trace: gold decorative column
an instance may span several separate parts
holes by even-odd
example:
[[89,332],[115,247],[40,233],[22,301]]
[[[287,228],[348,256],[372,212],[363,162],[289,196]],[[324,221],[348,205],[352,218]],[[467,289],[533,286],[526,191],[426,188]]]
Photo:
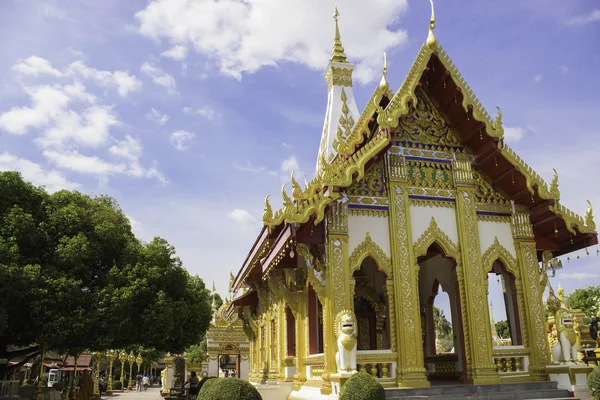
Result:
[[127,353],[123,349],[119,354],[118,358],[121,364],[121,375],[120,377],[121,387],[124,391],[126,389],[124,383],[124,379],[125,363],[127,360]]
[[99,385],[100,377],[101,361],[104,356],[105,355],[101,352],[95,352],[94,351],[93,356],[96,361],[95,372],[95,378],[93,388],[93,395],[94,399],[99,400],[100,398],[100,390]]
[[133,386],[132,382],[134,381],[133,378],[133,364],[135,361],[135,356],[133,353],[133,351],[132,350],[128,356],[129,368],[128,390],[133,388]]
[[[499,383],[500,379],[492,357],[492,341],[491,332],[489,328],[490,322],[489,310],[487,305],[486,284],[482,262],[475,202],[473,178],[470,163],[465,161],[453,161],[453,167],[456,189],[456,216],[461,252],[461,260],[457,260],[461,265],[457,270],[457,275],[463,276],[459,280],[459,287],[465,291],[464,296],[465,302],[461,302],[463,313],[467,315],[467,324],[463,328],[465,339],[465,350],[468,354],[467,358],[467,376],[469,383],[480,384]],[[460,286],[461,279],[465,279]],[[461,292],[461,301],[463,296]]]
[[523,291],[523,305],[526,315],[522,322],[527,328],[529,347],[531,351],[529,369],[532,379],[537,380],[548,380],[545,368],[549,363],[549,350],[548,340],[545,329],[540,328],[545,326],[541,281],[538,262],[536,246],[533,230],[528,214],[518,212],[513,215],[511,225],[517,253],[517,258],[522,279]]
[[109,373],[107,377],[108,382],[107,389],[107,395],[112,397],[113,391],[112,385],[113,381],[113,365],[114,361],[117,357],[117,353],[116,351],[111,349],[107,351],[107,357],[109,360]]
[[138,374],[139,373],[143,372],[142,371],[143,358],[142,358],[141,354],[138,354],[136,358],[136,362]]
[[410,217],[410,206],[407,188],[407,181],[403,157],[396,155],[387,155],[386,160],[386,172],[388,177],[389,215],[389,223],[391,247],[391,256],[393,275],[393,293],[390,297],[390,311],[395,308],[395,325],[391,330],[392,340],[397,342],[391,346],[398,350],[397,383],[398,387],[428,387],[429,383],[425,375],[419,307],[419,295],[417,282],[418,276],[418,267],[414,263]]
[[307,291],[306,288],[298,291],[297,306],[295,317],[295,329],[296,351],[295,357],[296,359],[296,372],[294,378],[293,390],[299,390],[306,380],[306,373],[305,358],[307,353],[305,329],[306,329],[306,309]]
[[345,196],[333,205],[327,219],[327,244],[326,295],[324,299],[323,310],[324,372],[322,376],[323,382],[321,393],[326,395],[331,394],[331,383],[328,376],[338,371],[335,359],[336,347],[336,328],[334,322],[335,316],[344,309],[353,310],[353,302],[351,298],[349,273],[348,234],[348,217],[347,200]]

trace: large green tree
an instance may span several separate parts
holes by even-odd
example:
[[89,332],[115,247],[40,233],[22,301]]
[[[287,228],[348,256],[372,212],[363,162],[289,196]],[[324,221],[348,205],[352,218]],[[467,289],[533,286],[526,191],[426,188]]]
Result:
[[511,336],[510,329],[507,320],[502,320],[495,323],[495,326],[498,333],[499,337],[504,339],[512,337]]
[[567,303],[567,307],[574,309],[581,309],[588,317],[592,318],[596,316],[599,310],[600,296],[600,285],[596,286],[590,286],[586,288],[581,288],[576,290],[568,296]]
[[[200,278],[189,275],[175,255],[175,249],[163,239],[158,238],[144,245],[133,235],[129,221],[114,199],[105,196],[91,197],[78,192],[62,191],[51,194],[24,181],[17,172],[0,172],[0,293],[0,359],[31,358],[38,354],[40,346],[76,354],[84,350],[99,350],[140,346],[158,351],[179,352],[191,344],[198,343],[210,320],[209,294]],[[0,368],[0,377],[7,372],[4,363]]]

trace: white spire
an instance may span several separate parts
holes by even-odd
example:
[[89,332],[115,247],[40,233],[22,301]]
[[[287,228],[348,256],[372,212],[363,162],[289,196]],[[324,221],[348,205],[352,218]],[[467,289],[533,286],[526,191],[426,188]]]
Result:
[[338,153],[337,148],[338,143],[346,139],[360,115],[354,97],[352,87],[352,75],[355,65],[347,62],[343,49],[339,31],[338,22],[339,14],[336,9],[334,14],[335,24],[334,47],[332,58],[328,65],[324,76],[328,85],[328,100],[324,124],[317,162],[316,169],[317,175],[320,171],[320,164],[322,157],[329,163],[333,160]]

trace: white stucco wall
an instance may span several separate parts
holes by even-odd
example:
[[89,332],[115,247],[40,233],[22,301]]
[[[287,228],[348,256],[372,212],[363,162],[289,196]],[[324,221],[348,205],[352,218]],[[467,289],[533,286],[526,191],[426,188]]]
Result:
[[391,255],[389,233],[389,225],[387,217],[372,216],[348,215],[349,253],[350,255],[364,240],[368,231],[371,237],[371,238],[383,251],[389,258]]
[[438,226],[452,241],[454,243],[458,244],[458,234],[456,216],[456,212],[454,208],[444,207],[434,207],[410,205],[410,213],[413,242],[418,240],[429,226],[433,216]]
[[482,255],[493,243],[495,238],[497,237],[500,244],[512,255],[516,258],[516,252],[513,238],[510,223],[506,222],[478,221],[479,237]]

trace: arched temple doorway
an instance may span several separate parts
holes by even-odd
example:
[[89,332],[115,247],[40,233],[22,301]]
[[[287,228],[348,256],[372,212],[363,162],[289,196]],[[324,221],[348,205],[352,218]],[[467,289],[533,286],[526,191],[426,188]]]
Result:
[[466,382],[466,362],[464,352],[464,333],[462,327],[462,320],[459,290],[456,273],[456,260],[446,255],[441,246],[434,242],[423,255],[418,258],[419,272],[419,297],[423,351],[426,371],[429,380]]
[[217,358],[219,366],[218,371],[218,377],[240,377],[240,351],[238,347],[233,345],[228,344],[223,346],[219,349],[218,358]]
[[386,284],[387,275],[379,269],[376,263],[371,257],[367,257],[362,262],[360,268],[353,273],[354,289],[354,311],[357,319],[358,331],[358,339],[357,348],[359,351],[364,350],[385,350],[390,349],[389,320],[389,311]]
[[[504,262],[499,259],[493,263],[491,270],[487,273],[488,285],[488,299],[490,303],[490,320],[492,332],[493,346],[518,346],[523,345],[519,306],[516,285],[516,277],[506,266]],[[491,305],[493,301],[493,310]]]

